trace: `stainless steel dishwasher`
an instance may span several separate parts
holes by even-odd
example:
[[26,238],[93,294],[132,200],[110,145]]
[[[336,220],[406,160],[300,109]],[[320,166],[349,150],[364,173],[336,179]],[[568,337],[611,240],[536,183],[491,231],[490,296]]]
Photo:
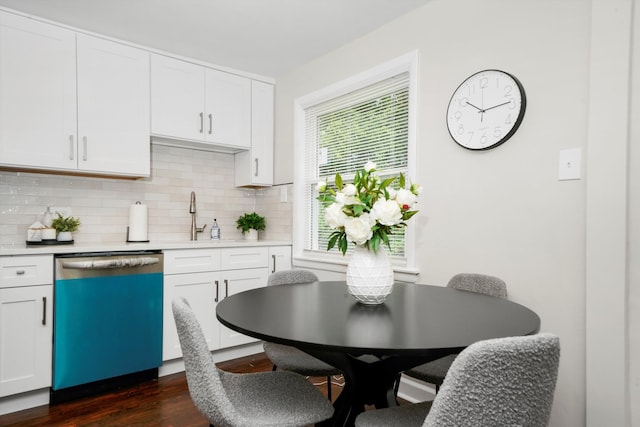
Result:
[[56,256],[54,298],[54,326],[52,403],[60,402],[152,378],[157,378],[158,368],[162,363],[162,336],[163,254],[151,251],[133,252],[91,253]]

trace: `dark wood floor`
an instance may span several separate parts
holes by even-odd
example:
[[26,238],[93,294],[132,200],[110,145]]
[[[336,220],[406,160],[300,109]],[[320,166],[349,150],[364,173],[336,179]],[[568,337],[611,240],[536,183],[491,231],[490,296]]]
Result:
[[[193,404],[189,395],[184,373],[162,377],[156,381],[149,381],[142,384],[102,395],[80,399],[72,402],[49,406],[42,406],[6,415],[0,417],[0,426],[63,426],[67,427],[94,426],[107,426],[111,427],[126,426],[207,427],[209,424],[206,418],[200,414]],[[252,372],[271,371],[272,363],[263,353],[218,364],[220,368],[233,372]],[[339,395],[343,382],[341,377],[332,377],[332,395],[333,401]],[[326,378],[310,378],[326,396]]]

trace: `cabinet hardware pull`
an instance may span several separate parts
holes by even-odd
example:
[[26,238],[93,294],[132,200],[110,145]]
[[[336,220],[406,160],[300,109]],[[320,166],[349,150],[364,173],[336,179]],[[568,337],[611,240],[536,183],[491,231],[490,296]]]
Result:
[[202,133],[203,133],[204,127],[204,113],[202,112],[201,111],[199,115],[200,117],[200,128],[199,132]]
[[87,161],[88,152],[87,147],[87,137],[85,136],[83,136],[83,161]]
[[46,313],[47,299],[46,297],[42,297],[43,303],[42,324],[42,325],[46,325]]
[[17,270],[16,273],[16,275],[23,275],[25,274],[25,270]]
[[225,286],[225,298],[229,296],[228,287],[228,280],[226,279],[224,280]]
[[216,294],[214,302],[216,302],[216,304],[219,300],[219,282],[217,279],[215,282],[216,292]]
[[258,170],[259,172],[259,159],[257,158],[255,158],[255,171],[254,176],[256,176],[257,177],[259,173]]
[[209,121],[209,129],[208,133],[211,134],[212,134],[212,124],[213,126],[212,119],[212,114],[210,114],[208,115]]
[[274,255],[276,254],[272,255],[273,265],[272,273],[275,273],[276,269],[276,255]]
[[69,135],[69,141],[70,153],[69,151],[70,156],[70,160],[74,160],[75,155],[74,154],[74,137],[73,135]]

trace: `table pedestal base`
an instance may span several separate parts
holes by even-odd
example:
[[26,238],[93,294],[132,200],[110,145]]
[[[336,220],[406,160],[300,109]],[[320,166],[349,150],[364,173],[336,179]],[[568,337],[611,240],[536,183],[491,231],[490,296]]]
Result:
[[456,349],[429,351],[419,355],[405,356],[384,355],[380,356],[367,355],[355,356],[348,354],[311,349],[305,351],[342,371],[345,381],[344,388],[334,403],[335,412],[332,418],[318,425],[323,426],[353,426],[357,415],[365,411],[365,405],[373,405],[377,408],[383,408],[397,405],[394,389],[395,381],[401,372],[424,363],[434,360],[449,354],[457,353]]

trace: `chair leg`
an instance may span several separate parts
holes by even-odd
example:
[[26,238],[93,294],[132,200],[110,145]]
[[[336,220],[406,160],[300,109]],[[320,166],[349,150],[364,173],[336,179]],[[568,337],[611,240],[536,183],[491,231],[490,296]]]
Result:
[[327,376],[327,390],[328,400],[331,401],[332,401],[332,388],[331,375]]

